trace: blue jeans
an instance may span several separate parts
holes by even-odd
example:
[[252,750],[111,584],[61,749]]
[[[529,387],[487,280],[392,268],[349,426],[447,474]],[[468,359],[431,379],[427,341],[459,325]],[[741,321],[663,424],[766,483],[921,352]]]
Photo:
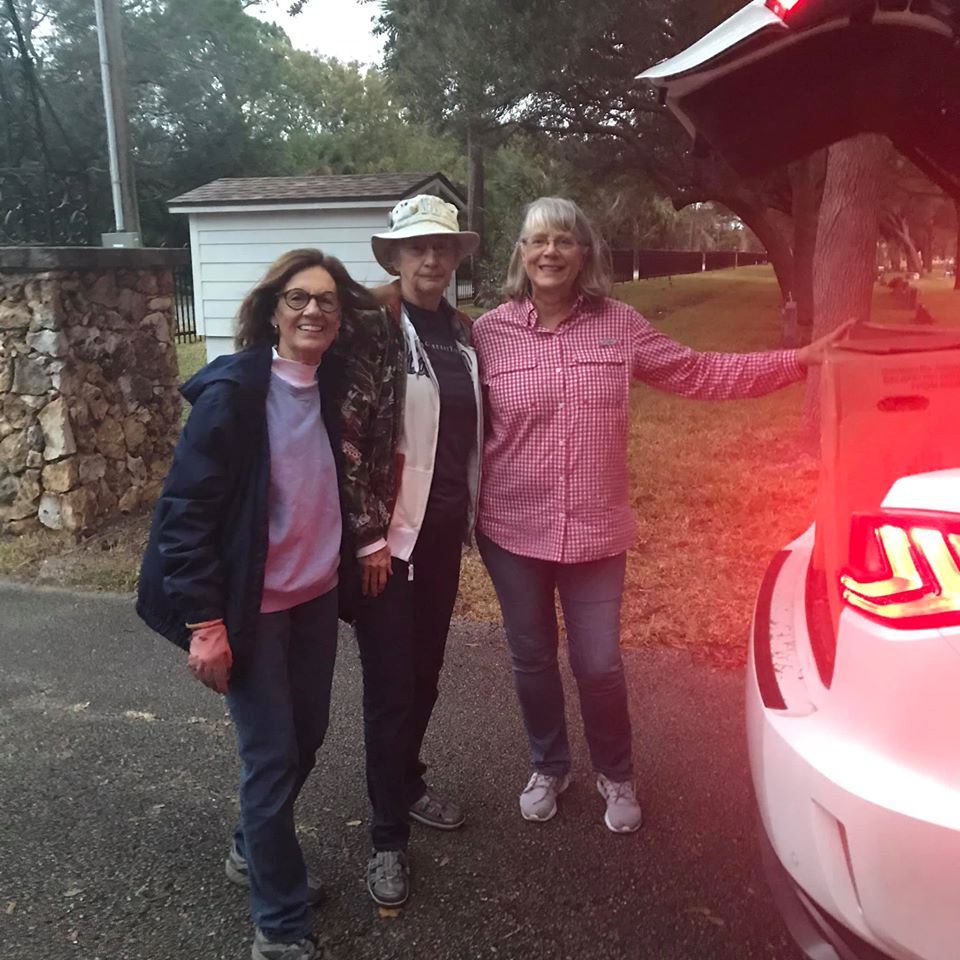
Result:
[[566,628],[570,663],[578,688],[585,733],[594,769],[617,782],[632,777],[632,741],[626,686],[619,644],[620,609],[625,570],[625,553],[585,563],[563,564],[512,554],[478,532],[478,547],[496,589],[512,660],[515,685],[536,771],[560,776],[570,769],[570,753],[564,711],[564,696],[558,662],[558,630],[554,594],[559,593]]
[[260,615],[256,642],[229,684],[227,700],[234,723],[242,766],[240,789],[240,820],[233,839],[249,867],[251,915],[255,923],[270,939],[288,943],[311,933],[305,864],[295,832],[294,803],[315,762],[315,755],[326,734],[337,639],[337,588],[318,598],[285,611]]

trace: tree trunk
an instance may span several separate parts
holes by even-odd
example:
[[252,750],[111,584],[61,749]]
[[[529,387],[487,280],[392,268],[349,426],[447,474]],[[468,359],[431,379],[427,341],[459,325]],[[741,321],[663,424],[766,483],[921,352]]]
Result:
[[794,280],[794,259],[788,235],[762,207],[721,201],[751,229],[765,249],[776,276],[782,297],[785,301],[793,288]]
[[[862,321],[869,321],[876,266],[876,254],[883,189],[890,144],[886,138],[873,134],[865,134],[829,147],[814,259],[814,318],[813,337],[818,337],[835,328],[851,316]],[[805,410],[812,440],[819,437],[819,369],[813,368],[808,372]]]
[[957,223],[957,241],[954,262],[954,275],[955,279],[954,286],[954,290],[960,290],[960,200],[955,200],[955,208]]
[[11,61],[0,62],[0,104],[2,104],[3,116],[4,139],[6,144],[4,161],[0,166],[19,166],[22,158],[23,138],[16,135],[14,123],[14,110],[10,93],[5,80],[6,63]]
[[789,170],[792,192],[794,279],[793,295],[797,303],[798,324],[805,340],[809,340],[814,318],[813,269],[818,220],[823,193],[823,187],[827,150],[820,150],[790,165]]
[[686,185],[673,184],[670,175],[653,168],[647,168],[653,178],[671,198],[675,209],[679,211],[691,204],[701,202],[716,202],[726,207],[751,229],[765,249],[775,272],[783,300],[793,288],[793,254],[790,238],[793,229],[778,221],[779,212],[769,205],[755,183],[740,176],[715,156],[693,162]]
[[[881,214],[881,233],[902,252],[906,262],[906,272],[911,273],[919,273],[923,267],[920,253],[912,238],[908,222],[902,214],[892,211],[887,211]],[[900,267],[899,253],[896,269]]]
[[903,250],[905,258],[907,272],[919,274],[923,271],[923,260],[920,252],[914,243],[912,238],[908,231],[897,238]]
[[485,207],[484,144],[475,127],[471,127],[468,133],[468,229],[477,232],[481,238],[480,246],[474,256],[474,263],[484,258],[484,211]]
[[932,219],[925,223],[921,232],[920,243],[920,251],[921,268],[920,272],[924,274],[928,274],[932,273],[933,255],[934,227]]

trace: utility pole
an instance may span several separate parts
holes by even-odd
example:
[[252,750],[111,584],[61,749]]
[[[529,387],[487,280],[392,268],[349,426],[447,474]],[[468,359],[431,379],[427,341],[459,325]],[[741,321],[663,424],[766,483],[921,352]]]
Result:
[[141,246],[139,213],[130,147],[128,116],[126,101],[126,74],[121,37],[120,17],[116,0],[94,0],[95,7],[109,155],[109,163],[116,232],[101,235],[103,246]]

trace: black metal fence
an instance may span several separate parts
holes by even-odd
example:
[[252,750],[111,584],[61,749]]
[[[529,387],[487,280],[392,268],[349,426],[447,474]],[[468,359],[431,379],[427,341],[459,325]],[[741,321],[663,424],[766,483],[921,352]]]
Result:
[[176,324],[175,337],[177,342],[184,343],[192,343],[201,338],[197,334],[193,292],[193,278],[191,264],[184,266],[178,267],[173,271],[174,283],[174,307]]
[[[611,256],[615,282],[625,282],[635,279],[644,279],[763,264],[769,262],[766,252],[757,253],[734,251],[621,250],[611,250]],[[473,302],[477,294],[476,282],[467,275],[461,273],[457,277],[457,302]]]
[[457,302],[472,302],[475,298],[476,294],[475,283],[473,279],[468,277],[457,276]]
[[617,282],[622,282],[626,280],[632,280],[634,275],[635,257],[635,251],[631,250],[611,250],[611,257],[614,277]]
[[767,263],[767,253],[751,253],[735,251],[613,250],[612,255],[615,282],[694,273]]

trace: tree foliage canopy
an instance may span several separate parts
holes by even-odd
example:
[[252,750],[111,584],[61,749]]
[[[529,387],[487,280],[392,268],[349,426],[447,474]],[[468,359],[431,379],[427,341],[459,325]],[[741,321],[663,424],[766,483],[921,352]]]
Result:
[[[717,22],[737,4],[724,0],[692,5],[686,0],[653,0],[640,4],[632,0],[530,0],[521,5],[508,0],[384,0],[378,26],[385,36],[385,69],[414,116],[439,131],[450,131],[463,143],[476,136],[494,147],[523,131],[521,152],[531,169],[514,181],[541,188],[516,191],[491,168],[488,235],[493,270],[502,267],[505,225],[519,218],[518,191],[527,201],[553,187],[579,200],[620,241],[629,244],[636,235],[668,237],[676,220],[656,198],[688,188],[692,178],[685,135],[657,104],[651,91],[635,77],[644,67],[672,53]],[[518,167],[516,152],[491,160]],[[554,160],[549,175],[538,157],[545,152]]]
[[[184,243],[187,224],[165,212],[168,198],[218,177],[442,169],[454,178],[463,176],[464,166],[456,145],[410,120],[383,72],[294,50],[283,31],[250,15],[250,0],[126,0],[122,7],[129,109],[142,221],[146,242]],[[26,34],[26,49],[19,49],[10,16],[0,4],[0,102],[5,134],[0,136],[0,168],[43,163],[59,174],[80,174],[90,179],[91,205],[100,229],[108,229],[110,208],[106,153],[106,135],[93,4],[88,0],[1,0],[12,3]],[[32,91],[42,96],[39,126],[31,106]],[[35,84],[25,82],[24,66],[34,71]],[[45,134],[46,152],[37,131]]]
[[[487,172],[486,230],[489,276],[498,277],[511,250],[523,204],[539,194],[562,193],[581,201],[616,244],[717,245],[743,241],[725,207],[751,226],[774,257],[785,289],[798,289],[791,260],[802,245],[793,232],[799,171],[780,171],[762,180],[744,181],[715,160],[693,160],[685,134],[635,76],[646,66],[679,50],[740,5],[736,0],[648,0],[527,0],[382,0],[379,26],[385,37],[384,69],[367,68],[295,50],[282,30],[250,15],[264,0],[121,0],[132,135],[145,241],[153,243],[185,243],[186,223],[165,212],[168,198],[217,177],[439,169],[461,184],[467,180],[467,142],[482,142]],[[108,229],[110,205],[97,43],[92,0],[0,0],[0,167],[42,166],[88,179],[97,230]],[[894,189],[883,223],[887,238],[906,247],[935,221],[950,230],[954,213],[936,200]],[[817,183],[813,180],[811,209],[816,215]]]

